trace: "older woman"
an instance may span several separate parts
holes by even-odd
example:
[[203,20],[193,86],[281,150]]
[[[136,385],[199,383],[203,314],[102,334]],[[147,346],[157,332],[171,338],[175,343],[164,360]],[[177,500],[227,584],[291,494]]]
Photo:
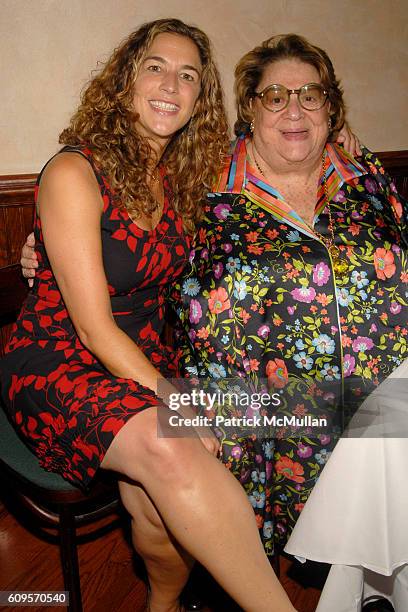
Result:
[[369,391],[398,366],[406,349],[407,319],[407,251],[400,199],[377,159],[365,149],[361,164],[330,140],[343,123],[345,113],[342,93],[328,54],[298,35],[274,36],[244,56],[235,68],[238,120],[235,127],[238,138],[213,194],[209,194],[205,220],[194,242],[191,271],[182,286],[183,307],[179,310],[190,344],[184,351],[185,372],[211,378],[246,381],[253,390],[274,387],[281,395],[280,413],[289,417],[327,417],[328,428],[313,427],[314,421],[305,419],[303,428],[289,425],[280,428],[273,436],[265,430],[259,439],[252,435],[239,438],[239,432],[223,442],[224,459],[248,491],[268,553],[273,552],[273,542],[284,544],[337,439],[348,412],[354,411],[358,396]]

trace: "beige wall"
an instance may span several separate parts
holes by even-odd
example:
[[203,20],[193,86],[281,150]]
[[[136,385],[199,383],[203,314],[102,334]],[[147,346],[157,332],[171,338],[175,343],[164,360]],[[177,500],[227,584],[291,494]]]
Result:
[[103,61],[115,45],[142,22],[162,17],[173,16],[202,27],[212,38],[223,78],[231,121],[234,116],[232,90],[234,65],[242,54],[264,39],[274,34],[292,31],[304,35],[327,50],[343,83],[349,108],[349,121],[364,143],[376,150],[408,149],[408,130],[406,94],[408,90],[408,0],[63,0],[0,0],[0,174],[36,172],[51,153],[57,150],[57,134],[66,124],[76,105],[78,93],[98,60]]

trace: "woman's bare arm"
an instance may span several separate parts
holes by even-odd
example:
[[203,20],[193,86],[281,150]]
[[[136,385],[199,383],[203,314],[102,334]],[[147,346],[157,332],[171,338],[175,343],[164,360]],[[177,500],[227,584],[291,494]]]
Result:
[[89,163],[78,155],[62,154],[49,163],[43,175],[39,193],[39,209],[45,246],[50,263],[70,316],[81,341],[104,365],[115,376],[134,379],[156,392],[161,375],[137,346],[117,325],[112,315],[107,283],[103,265],[100,226],[102,203],[99,188]]

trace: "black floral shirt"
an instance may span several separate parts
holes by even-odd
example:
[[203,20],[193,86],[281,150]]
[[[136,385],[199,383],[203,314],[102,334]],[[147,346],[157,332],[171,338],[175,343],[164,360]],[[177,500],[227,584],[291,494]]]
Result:
[[254,389],[265,380],[283,395],[281,411],[291,416],[329,415],[330,426],[322,431],[288,426],[279,428],[270,436],[224,437],[224,460],[243,484],[255,510],[267,552],[273,552],[273,541],[284,544],[348,418],[363,397],[393,371],[407,356],[407,312],[408,280],[406,218],[402,202],[378,160],[366,149],[360,164],[336,145],[328,144],[325,151],[326,179],[335,237],[345,271],[337,275],[324,238],[329,239],[329,213],[322,176],[318,186],[313,229],[308,227],[277,191],[258,178],[247,157],[245,139],[241,138],[236,143],[214,191],[208,195],[205,219],[197,235],[190,258],[191,265],[182,283],[179,313],[185,331],[182,360],[185,375],[218,379],[246,379]]

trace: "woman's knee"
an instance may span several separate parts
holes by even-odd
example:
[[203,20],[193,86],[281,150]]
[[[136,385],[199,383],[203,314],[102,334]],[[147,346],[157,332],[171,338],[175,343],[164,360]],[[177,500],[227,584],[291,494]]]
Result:
[[145,442],[146,454],[150,461],[148,467],[150,474],[158,481],[162,481],[166,483],[170,486],[179,486],[193,479],[194,463],[196,461],[201,449],[201,444],[199,440],[190,438],[158,437],[156,430],[153,435],[149,435]]
[[165,561],[173,562],[173,558],[179,556],[176,550],[173,542],[156,508],[146,493],[141,487],[124,482],[119,482],[119,489],[122,501],[126,509],[132,517],[132,538],[135,549],[142,556],[145,561],[156,561],[161,563]]
[[179,482],[188,478],[189,467],[192,463],[195,454],[199,453],[201,442],[196,438],[182,438],[159,436],[157,421],[157,408],[151,408],[138,415],[136,415],[125,424],[115,437],[101,465],[105,469],[111,469],[125,475],[133,481],[140,482],[144,485],[147,479],[152,479]]
[[163,522],[157,510],[145,491],[138,485],[122,481],[119,481],[119,487],[120,497],[125,508],[135,522],[136,527],[143,525],[144,530],[147,525],[148,531],[154,530],[158,531],[165,530]]

